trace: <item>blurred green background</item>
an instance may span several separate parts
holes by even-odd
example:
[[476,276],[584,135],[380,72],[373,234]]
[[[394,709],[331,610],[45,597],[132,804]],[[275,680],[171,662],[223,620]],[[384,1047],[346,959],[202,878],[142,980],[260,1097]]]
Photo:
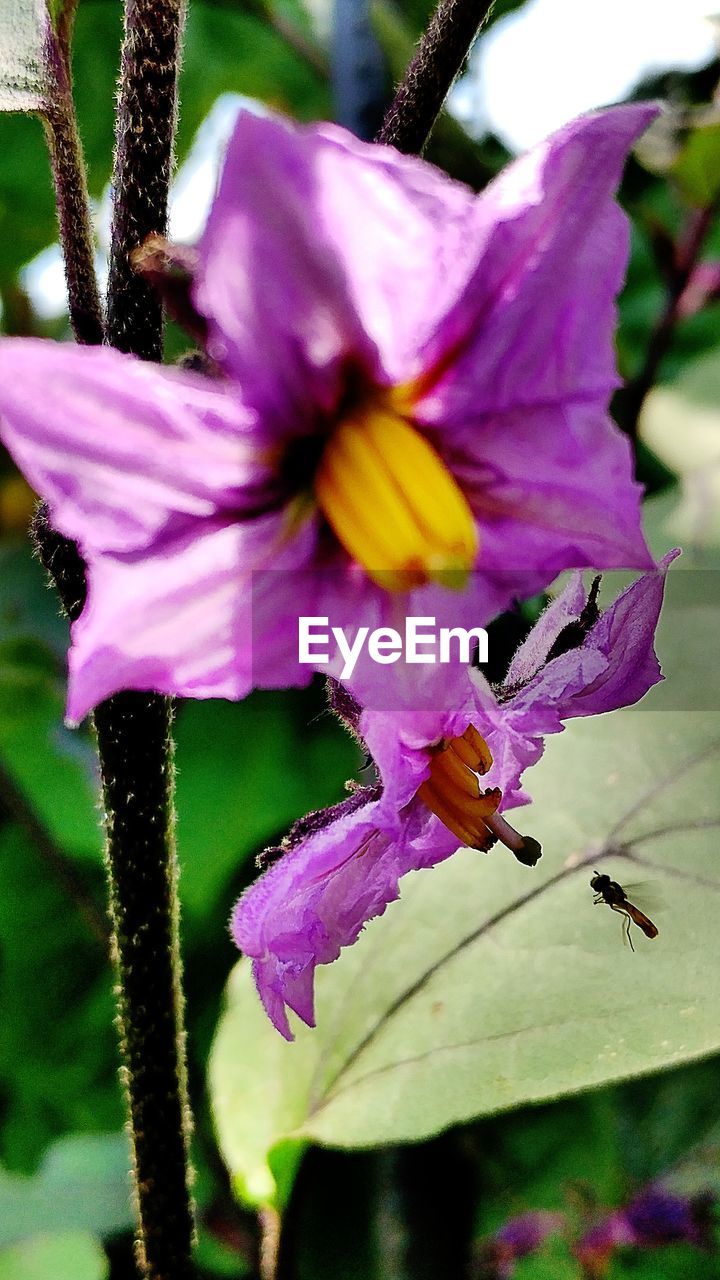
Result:
[[[123,1112],[118,1088],[95,761],[88,730],[69,732],[61,722],[67,632],[24,535],[32,498],[5,457],[0,460],[0,1280],[129,1280],[133,1272]],[[717,1187],[717,1059],[711,1058],[672,1071],[467,1124],[415,1144],[352,1152],[313,1147],[292,1162],[278,1275],[305,1279],[393,1280],[514,1275],[520,1280],[584,1276],[571,1244],[588,1225],[653,1179],[686,1168],[693,1192]],[[363,762],[325,710],[320,686],[301,693],[255,695],[242,704],[181,704],[177,713],[178,824],[191,1085],[197,1119],[194,1148],[200,1227],[199,1262],[203,1278],[257,1275],[261,1235],[272,1229],[272,1210],[257,1213],[234,1198],[209,1117],[206,1067],[227,978],[237,958],[226,928],[232,902],[254,875],[254,854],[279,839],[296,816],[337,799]],[[178,151],[182,164],[204,119],[223,93],[250,95],[305,119],[332,116],[339,106],[330,86],[332,6],[192,1],[187,24]],[[678,168],[687,133],[676,135],[672,156],[630,163],[623,195],[634,222],[632,263],[620,313],[619,356],[624,375],[636,376],[664,303],[663,256],[694,210],[716,197],[713,174],[720,166],[717,133]],[[67,337],[66,321],[45,298],[51,278],[25,269],[55,241],[54,208],[42,127],[37,119],[0,115],[0,289],[3,332]],[[80,0],[75,47],[76,98],[93,199],[100,208],[109,176],[121,13],[116,0]],[[661,422],[647,428],[656,452],[639,445],[638,472],[674,518],[692,522],[692,475],[715,464],[714,443],[702,440],[667,459]],[[720,360],[720,308],[709,285],[698,306],[680,322],[660,376],[683,410],[683,383],[699,358]],[[567,1230],[504,1273],[488,1262],[482,1243],[513,1215],[540,1208],[565,1213]],[[457,121],[443,121],[429,153],[452,174],[480,187],[507,157],[506,146],[490,132],[474,142]],[[650,1251],[622,1250],[609,1263],[610,1278],[720,1277],[718,1256],[684,1243]],[[431,8],[422,0],[378,9],[387,87],[398,73]],[[680,110],[710,102],[720,70],[712,60],[694,70],[669,68],[633,92],[662,96]],[[496,631],[501,658],[528,623],[516,617]],[[187,189],[206,202],[208,174],[199,171]],[[720,254],[720,231],[712,227],[704,257]],[[169,356],[182,351],[181,337],[170,332]],[[522,5],[499,4],[494,19]]]

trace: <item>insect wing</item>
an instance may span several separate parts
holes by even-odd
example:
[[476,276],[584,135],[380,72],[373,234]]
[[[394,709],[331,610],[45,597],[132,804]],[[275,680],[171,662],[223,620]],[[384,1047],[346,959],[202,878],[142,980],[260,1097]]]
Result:
[[627,898],[638,906],[641,910],[653,913],[665,906],[665,901],[662,887],[657,881],[651,880],[623,883],[623,885]]

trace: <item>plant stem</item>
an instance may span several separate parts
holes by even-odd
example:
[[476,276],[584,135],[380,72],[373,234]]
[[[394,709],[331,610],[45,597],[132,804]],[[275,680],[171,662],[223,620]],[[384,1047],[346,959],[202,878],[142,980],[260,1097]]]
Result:
[[174,156],[174,141],[177,111],[177,81],[183,8],[182,0],[125,0],[125,37],[122,51],[113,186],[114,194],[108,293],[108,342],[114,347],[149,360],[162,359],[163,332],[162,303],[148,282],[134,272],[129,256],[150,234],[166,235],[168,192]]
[[[126,692],[100,705],[95,714],[103,782],[107,832],[107,858],[123,1073],[129,1106],[136,1197],[140,1228],[138,1251],[140,1267],[148,1280],[185,1280],[193,1275],[190,1259],[193,1225],[187,1173],[190,1114],[186,1099],[175,860],[172,837],[172,780],[171,706],[168,700],[154,695]],[[52,528],[45,504],[39,504],[31,530],[42,562],[53,580],[71,623],[79,618],[86,600],[85,568],[75,545]]]
[[388,144],[407,154],[420,153],[424,147],[446,97],[461,67],[480,28],[490,13],[494,0],[441,0],[436,10],[387,112],[376,141]]
[[71,88],[70,43],[75,5],[67,4],[63,9],[56,42],[50,46],[49,59],[53,81],[51,95],[43,115],[51,161],[61,242],[64,258],[70,320],[77,342],[85,344],[100,344],[103,340],[103,317],[95,270],[94,242],[86,174]]
[[[173,819],[172,707],[168,699],[152,694],[126,692],[100,705],[95,714],[107,820],[107,859],[116,966],[123,1075],[128,1097],[139,1229],[138,1258],[145,1280],[185,1280],[192,1275],[193,1214],[189,1186],[189,1109],[187,1101]],[[130,253],[151,234],[165,234],[177,108],[177,81],[183,11],[182,0],[126,0],[113,185],[114,197],[108,299],[108,340],[113,346],[146,359],[161,359],[163,334],[162,305],[148,283],[132,271]]]
[[190,1120],[186,1091],[178,930],[177,879],[172,827],[173,806],[172,713],[170,701],[157,695],[127,692],[104,702],[95,712],[107,819],[107,856],[123,1074],[129,1105],[136,1203],[139,1220],[138,1255],[140,1268],[147,1280],[188,1280],[192,1275],[193,1215],[189,1190],[188,1155]]
[[680,302],[698,261],[713,222],[717,205],[713,204],[696,212],[690,218],[683,243],[678,247],[676,265],[668,283],[665,304],[650,337],[641,371],[618,394],[614,411],[620,425],[633,440],[637,438],[639,419],[646,397],[655,384],[660,366],[672,342],[680,311]]
[[[106,818],[106,849],[123,1075],[128,1100],[138,1222],[137,1257],[144,1280],[189,1280],[194,1272],[191,1256],[194,1230],[189,1181],[190,1114],[187,1099],[173,821],[172,707],[168,699],[152,694],[124,692],[102,704],[95,714]],[[131,271],[130,254],[149,234],[165,232],[176,117],[182,0],[126,0],[113,184],[114,196],[107,331],[109,344],[149,360],[162,358],[162,308],[149,284]],[[57,94],[47,113],[74,328],[80,341],[100,341],[102,326],[94,274],[86,189],[68,76],[71,10],[67,7],[54,51]],[[53,530],[44,504],[36,514],[34,533],[40,556],[53,578],[70,621],[78,619],[85,602],[85,567],[76,546]]]

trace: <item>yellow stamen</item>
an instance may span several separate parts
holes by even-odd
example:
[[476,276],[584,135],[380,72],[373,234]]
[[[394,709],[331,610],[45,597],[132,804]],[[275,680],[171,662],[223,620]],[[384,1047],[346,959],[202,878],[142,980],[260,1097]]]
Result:
[[532,867],[539,859],[543,850],[533,837],[520,835],[497,811],[503,795],[498,788],[481,792],[478,776],[487,772],[492,764],[492,756],[487,744],[475,727],[470,724],[461,737],[449,740],[432,749],[430,777],[419,788],[417,796],[464,845],[486,851],[499,839],[521,862]]
[[430,442],[396,410],[389,395],[382,401],[378,399],[352,412],[335,427],[325,447],[314,479],[317,503],[350,557],[362,565],[370,577],[388,590],[405,591],[434,579],[461,589],[477,555],[477,532],[470,507],[458,484]]
[[463,844],[483,850],[489,849],[497,837],[489,830],[488,820],[495,814],[502,797],[498,789],[481,793],[477,771],[485,772],[492,761],[487,745],[474,727],[470,726],[463,736],[442,744],[432,755],[430,777],[418,790],[418,798],[429,807]]
[[483,775],[488,772],[494,761],[487,742],[471,723],[461,736],[452,740],[451,745],[453,750],[470,769],[479,774]]

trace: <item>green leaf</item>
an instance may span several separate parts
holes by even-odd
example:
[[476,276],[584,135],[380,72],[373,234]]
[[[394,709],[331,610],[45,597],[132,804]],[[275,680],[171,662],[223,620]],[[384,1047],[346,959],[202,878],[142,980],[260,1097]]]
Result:
[[100,1244],[89,1235],[69,1232],[61,1235],[42,1237],[7,1250],[0,1251],[0,1280],[58,1280],[105,1280],[109,1273],[109,1262]]
[[[720,809],[716,780],[720,748],[717,714],[662,710],[670,682],[639,708],[571,724],[561,737],[550,742],[529,783],[535,799],[522,824],[542,841],[546,853],[536,870],[526,870],[498,851],[486,859],[464,850],[432,872],[406,877],[401,904],[394,904],[336,964],[318,970],[317,1031],[299,1027],[296,1044],[284,1044],[260,1008],[246,961],[234,970],[211,1061],[210,1084],[220,1145],[241,1196],[256,1203],[275,1195],[267,1154],[289,1137],[355,1148],[423,1138],[457,1122],[697,1059],[720,1048],[720,931],[716,928],[720,881],[716,851]],[[621,921],[607,909],[593,907],[589,879],[595,866],[623,881],[653,877],[664,892],[668,909],[657,919],[661,934],[653,943],[638,934],[635,955],[621,944]]]
[[49,98],[47,48],[52,36],[50,17],[44,0],[11,0],[0,7],[0,111],[25,112],[41,111],[47,106]]
[[[36,1175],[30,1178],[11,1175],[0,1170],[0,1251],[38,1236],[52,1236],[67,1232],[89,1233],[97,1237],[109,1236],[132,1226],[128,1139],[125,1133],[95,1135],[73,1135],[58,1142],[48,1151]],[[4,1274],[0,1265],[0,1278]]]
[[720,192],[720,122],[697,127],[691,131],[677,159],[671,167],[670,172],[683,193],[690,202],[703,208],[708,207]]

